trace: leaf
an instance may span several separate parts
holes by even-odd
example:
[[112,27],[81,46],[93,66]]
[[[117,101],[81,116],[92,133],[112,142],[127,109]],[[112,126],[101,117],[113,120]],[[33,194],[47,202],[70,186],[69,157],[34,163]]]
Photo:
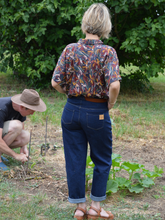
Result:
[[121,162],[121,156],[122,155],[113,153],[112,156],[112,163],[115,162]]
[[139,55],[142,49],[141,48],[141,47],[136,47],[135,50]]
[[147,176],[147,177],[155,179],[157,177],[161,177],[162,175],[158,173],[150,171],[145,169],[141,169],[143,170],[142,173],[142,174]]
[[127,178],[120,177],[116,177],[116,182],[118,183],[118,187],[124,187],[122,186],[127,187],[131,184],[131,183],[132,182],[126,179]]
[[112,179],[108,180],[107,185],[106,193],[111,193],[109,192],[116,193],[118,190],[118,183],[114,180],[110,180]]
[[94,161],[92,161],[90,156],[88,156],[86,162],[86,166],[88,167],[89,166],[94,167],[95,166],[93,162]]
[[142,185],[140,184],[136,184],[138,185],[128,187],[128,188],[130,192],[141,193],[143,190],[144,189]]
[[141,182],[143,186],[144,187],[148,188],[149,187],[152,185],[155,185],[154,181],[150,178],[146,177],[148,178],[144,178]]
[[36,164],[36,162],[33,162],[32,166],[31,164],[31,170]]
[[29,14],[28,13],[24,13],[22,17],[25,22],[27,23],[29,19]]
[[127,171],[138,171],[143,167],[145,166],[137,163],[127,162],[123,162],[121,166],[122,168],[123,169]]
[[135,173],[133,177],[135,179],[139,180],[140,181],[141,180],[140,173]]
[[112,160],[112,166],[115,167],[120,167],[120,163],[115,161],[116,160]]
[[155,46],[156,41],[155,41],[153,38],[149,40],[149,43],[152,48],[156,47]]
[[149,17],[150,18],[146,18],[144,19],[147,24],[151,23],[152,19]]
[[93,173],[93,168],[86,168],[86,175],[94,174]]
[[118,13],[122,10],[122,7],[118,6],[115,7],[115,12]]

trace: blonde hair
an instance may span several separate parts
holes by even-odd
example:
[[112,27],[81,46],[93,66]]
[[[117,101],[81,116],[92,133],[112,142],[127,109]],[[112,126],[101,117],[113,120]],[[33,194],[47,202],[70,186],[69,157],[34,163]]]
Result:
[[105,38],[109,38],[109,35],[111,31],[112,27],[111,19],[110,14],[108,9],[104,4],[100,3],[93,3],[84,14],[82,21],[81,29],[84,34],[87,33],[96,35],[99,37]]

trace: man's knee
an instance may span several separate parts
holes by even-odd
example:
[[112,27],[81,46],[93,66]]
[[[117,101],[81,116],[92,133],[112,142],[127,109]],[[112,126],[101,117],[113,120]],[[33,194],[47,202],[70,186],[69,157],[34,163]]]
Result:
[[30,133],[28,131],[22,130],[20,134],[16,137],[15,141],[9,146],[11,149],[22,147],[28,144],[30,139]]
[[24,130],[22,130],[21,135],[22,146],[23,146],[29,143],[30,139],[30,133],[28,131]]
[[18,135],[22,132],[23,126],[22,122],[18,120],[13,120],[11,121],[10,122],[8,132],[16,132]]

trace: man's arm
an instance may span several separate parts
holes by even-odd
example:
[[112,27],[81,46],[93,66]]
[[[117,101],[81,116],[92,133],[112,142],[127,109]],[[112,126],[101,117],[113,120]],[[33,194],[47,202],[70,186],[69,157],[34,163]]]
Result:
[[120,81],[116,81],[112,83],[111,82],[109,89],[109,95],[108,108],[109,110],[113,107],[117,100],[118,95],[120,90]]
[[0,153],[3,153],[14,158],[15,159],[24,163],[25,162],[28,160],[27,156],[24,154],[18,154],[14,151],[8,147],[8,146],[2,138],[2,128],[0,128]]

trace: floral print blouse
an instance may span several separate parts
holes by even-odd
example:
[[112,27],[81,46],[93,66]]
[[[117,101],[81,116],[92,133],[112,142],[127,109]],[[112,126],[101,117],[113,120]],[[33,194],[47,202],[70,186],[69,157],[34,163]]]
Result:
[[61,55],[56,66],[52,76],[53,80],[57,83],[62,87],[66,87],[66,92],[68,96],[78,96],[82,95],[86,97],[94,97],[108,99],[109,97],[109,86],[112,82],[116,81],[121,80],[121,76],[119,74],[119,64],[117,55],[115,49],[109,46],[103,44],[102,40],[80,39],[77,43],[73,43],[66,46]]

